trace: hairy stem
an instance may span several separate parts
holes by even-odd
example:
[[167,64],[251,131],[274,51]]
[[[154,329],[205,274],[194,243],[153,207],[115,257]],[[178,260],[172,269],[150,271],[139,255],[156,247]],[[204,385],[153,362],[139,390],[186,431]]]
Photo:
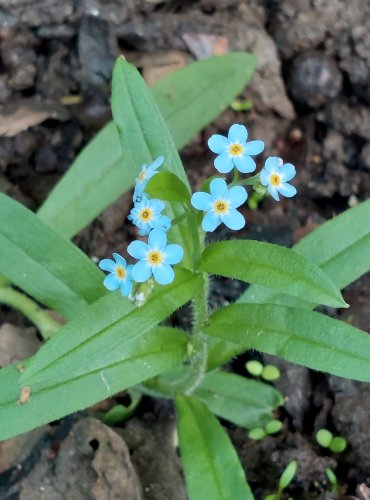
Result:
[[49,314],[38,306],[34,301],[23,294],[9,287],[0,288],[0,302],[6,305],[14,308],[18,310],[26,316],[38,329],[45,340],[49,338],[59,329],[61,325],[49,316]]

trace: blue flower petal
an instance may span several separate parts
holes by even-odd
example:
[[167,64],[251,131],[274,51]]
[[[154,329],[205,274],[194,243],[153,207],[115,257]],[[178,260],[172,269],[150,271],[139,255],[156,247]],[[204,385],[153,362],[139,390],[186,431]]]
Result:
[[164,254],[165,252],[165,258],[164,260],[165,264],[171,264],[171,265],[179,263],[182,260],[184,252],[183,248],[180,245],[176,244],[171,244],[166,247]]
[[256,168],[256,164],[254,160],[249,156],[244,155],[239,157],[235,157],[234,160],[235,165],[240,172],[244,173],[248,173],[253,172]]
[[254,140],[247,143],[244,147],[244,151],[246,155],[256,155],[261,153],[264,149],[265,145],[263,141],[258,140]]
[[155,170],[161,166],[164,160],[164,157],[162,156],[160,156],[157,158],[149,165],[148,170],[152,171]]
[[267,172],[267,173],[271,173],[278,170],[279,168],[282,164],[281,158],[274,156],[276,157],[268,157],[265,163],[264,168]]
[[148,240],[148,244],[151,249],[154,249],[161,250],[166,246],[167,242],[167,237],[165,232],[161,229],[153,229],[149,234]]
[[153,275],[157,282],[162,285],[166,285],[171,283],[174,279],[174,272],[170,265],[162,264],[163,265],[153,267]]
[[244,227],[245,225],[245,220],[242,214],[236,210],[230,210],[228,214],[222,215],[221,218],[222,222],[231,229],[234,230],[238,230]]
[[288,164],[284,164],[280,169],[281,180],[284,182],[287,182],[294,178],[296,174],[296,170],[293,164],[287,163]]
[[127,252],[133,257],[137,259],[144,259],[148,253],[149,249],[148,245],[141,241],[137,240],[135,240],[129,244],[127,248]]
[[159,228],[165,231],[168,231],[171,227],[171,219],[167,216],[162,215],[156,220],[151,222],[151,226],[154,228]]
[[201,210],[208,211],[212,206],[213,197],[208,193],[202,192],[197,192],[192,195],[191,199],[191,203],[193,207],[199,210]]
[[160,212],[165,208],[165,204],[162,200],[156,199],[152,199],[154,200],[149,200],[149,207],[159,212]]
[[272,186],[269,184],[267,187],[268,191],[270,194],[276,201],[280,201],[279,195],[278,193],[278,189],[276,187]]
[[267,186],[269,183],[269,175],[266,170],[267,169],[262,169],[260,173],[260,179],[261,183],[263,186]]
[[225,180],[221,178],[214,178],[210,183],[210,192],[214,200],[215,199],[224,198],[228,198],[228,190],[227,185]]
[[208,212],[203,219],[202,224],[203,230],[208,232],[212,232],[221,224],[221,220],[220,217],[213,212]]
[[227,173],[231,171],[234,165],[232,159],[228,153],[221,153],[214,161],[214,165],[217,170],[221,173]]
[[120,287],[120,283],[118,279],[114,273],[112,273],[105,277],[103,284],[109,291],[114,291],[118,289]]
[[101,269],[108,272],[114,272],[116,267],[116,263],[113,260],[109,259],[104,259],[100,261],[98,265],[99,265],[100,269]]
[[113,256],[115,261],[117,265],[120,265],[126,268],[127,263],[125,259],[120,255],[117,253],[113,253]]
[[127,296],[131,293],[132,287],[132,283],[130,280],[126,279],[121,283],[120,288],[121,293],[123,296]]
[[248,196],[247,192],[245,188],[241,186],[235,186],[231,188],[230,187],[228,198],[229,198],[230,208],[233,209],[237,208],[240,206],[247,200]]
[[247,141],[248,133],[246,127],[243,125],[237,124],[235,124],[230,127],[228,134],[228,138],[232,143],[236,142],[237,143],[243,144]]
[[137,282],[144,282],[148,280],[152,274],[152,268],[148,263],[146,260],[141,260],[135,264],[131,272],[132,279]]
[[297,192],[296,188],[293,186],[287,183],[284,183],[280,185],[278,189],[281,195],[285,196],[286,197],[293,197]]
[[228,150],[229,145],[229,141],[227,138],[223,136],[218,134],[213,134],[208,141],[208,145],[211,151],[215,153],[220,154]]

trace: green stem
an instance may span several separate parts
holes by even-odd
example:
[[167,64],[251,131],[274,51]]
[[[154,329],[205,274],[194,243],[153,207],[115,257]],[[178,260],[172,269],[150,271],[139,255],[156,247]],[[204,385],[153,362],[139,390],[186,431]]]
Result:
[[49,316],[49,314],[42,309],[31,299],[19,292],[9,287],[0,288],[0,302],[19,310],[21,312],[38,328],[42,336],[45,340],[49,338],[59,329],[61,325]]
[[260,174],[259,173],[249,178],[237,181],[239,180],[237,178],[235,181],[235,175],[232,182],[228,186],[229,189],[235,185],[243,186],[248,185],[254,185],[255,183],[259,178]]

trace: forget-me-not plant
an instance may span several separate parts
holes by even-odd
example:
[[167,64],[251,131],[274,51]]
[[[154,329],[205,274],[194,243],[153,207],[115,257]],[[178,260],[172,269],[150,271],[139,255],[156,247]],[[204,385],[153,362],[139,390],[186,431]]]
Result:
[[289,163],[283,164],[283,160],[278,157],[268,157],[260,174],[261,184],[266,187],[271,196],[277,201],[280,201],[279,194],[285,197],[293,197],[297,192],[296,188],[287,182],[294,178],[296,174],[295,167]]
[[117,253],[113,253],[113,259],[104,259],[99,262],[99,267],[103,270],[109,272],[109,273],[104,280],[104,285],[109,291],[113,291],[120,289],[121,294],[125,296],[129,295],[132,289],[132,282],[131,273],[133,266],[131,265],[128,266],[126,260],[122,256]]
[[133,197],[133,202],[140,201],[143,194],[146,186],[148,182],[154,175],[158,173],[158,169],[162,164],[164,160],[164,156],[160,156],[154,160],[150,165],[143,164],[137,178],[135,180],[135,187]]
[[170,284],[174,279],[174,272],[171,266],[180,262],[183,257],[183,248],[177,244],[173,244],[167,245],[167,237],[165,232],[160,229],[153,229],[149,234],[147,244],[139,240],[134,241],[130,243],[127,249],[128,253],[139,261],[133,266],[132,273],[133,279],[139,283],[147,281],[152,275],[157,282],[162,285]]
[[165,209],[165,204],[163,201],[156,199],[149,199],[147,195],[143,193],[141,200],[134,203],[134,207],[128,216],[128,219],[139,228],[139,235],[143,236],[148,235],[152,228],[161,228],[166,231],[171,227],[171,221],[169,217],[160,213]]
[[242,173],[248,173],[253,172],[256,168],[256,162],[250,157],[261,153],[264,149],[264,145],[263,141],[257,140],[247,142],[248,134],[246,127],[240,124],[235,124],[230,127],[227,137],[217,134],[212,135],[208,141],[209,149],[218,155],[214,161],[215,168],[221,173],[227,173],[231,171],[234,166]]
[[[127,295],[139,305],[143,304],[148,296],[153,291],[154,281],[161,286],[173,283],[175,273],[172,266],[181,262],[185,252],[179,244],[167,244],[166,231],[170,230],[172,225],[178,223],[162,213],[166,204],[160,199],[152,199],[144,192],[150,179],[157,173],[164,160],[164,156],[160,156],[149,165],[143,165],[135,183],[133,198],[134,205],[128,217],[137,228],[140,236],[148,236],[147,242],[136,240],[129,244],[127,251],[130,256],[138,260],[134,265],[127,266],[125,259],[117,254],[113,254],[115,260],[103,259],[98,266],[110,273],[104,280],[104,284],[108,290],[113,291],[119,288],[123,295]],[[296,188],[287,183],[295,176],[295,167],[291,164],[284,164],[279,157],[269,157],[260,173],[250,179],[238,180],[238,175],[234,175],[234,181],[228,185],[224,178],[218,177],[212,179],[209,186],[209,192],[200,191],[193,194],[190,201],[193,208],[205,212],[201,225],[204,231],[212,232],[223,223],[232,230],[242,229],[246,223],[244,216],[237,209],[246,202],[248,195],[244,185],[251,185],[259,193],[268,191],[275,200],[279,201],[279,194],[289,197],[296,195]],[[256,170],[256,163],[250,156],[263,152],[264,142],[257,140],[247,142],[248,134],[247,130],[243,125],[235,124],[230,127],[227,137],[216,134],[211,137],[208,142],[210,149],[218,155],[215,161],[215,168],[222,173],[228,173],[235,167],[239,172],[248,173]],[[189,216],[190,212],[187,208],[181,218]]]
[[246,189],[241,186],[234,186],[229,189],[224,179],[220,178],[214,178],[210,184],[210,194],[205,192],[198,192],[194,193],[191,199],[191,204],[197,209],[207,212],[203,219],[202,224],[204,231],[214,231],[222,222],[231,229],[238,230],[245,226],[245,220],[242,214],[235,209],[239,207],[247,200],[248,195]]

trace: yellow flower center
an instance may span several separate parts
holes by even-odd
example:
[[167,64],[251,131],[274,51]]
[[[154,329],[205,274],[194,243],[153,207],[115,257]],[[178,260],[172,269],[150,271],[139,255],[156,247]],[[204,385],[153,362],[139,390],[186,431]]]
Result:
[[159,251],[153,250],[148,254],[147,258],[148,262],[153,266],[159,265],[162,263],[163,259],[163,254]]
[[278,174],[275,173],[270,176],[270,184],[274,187],[279,187],[281,183],[281,178],[279,174]]
[[145,169],[141,171],[138,176],[138,181],[140,182],[144,180],[147,174]]
[[124,279],[126,275],[126,271],[123,266],[119,265],[120,266],[117,266],[115,271],[116,273],[117,278],[122,280],[123,279]]
[[153,211],[149,208],[143,208],[139,213],[139,217],[143,222],[147,222],[151,220],[153,216]]
[[214,211],[218,214],[224,214],[228,212],[229,210],[229,204],[226,200],[218,199],[220,200],[216,200],[214,204]]
[[243,146],[239,144],[235,143],[229,147],[229,152],[231,156],[239,156],[243,154],[244,150]]

